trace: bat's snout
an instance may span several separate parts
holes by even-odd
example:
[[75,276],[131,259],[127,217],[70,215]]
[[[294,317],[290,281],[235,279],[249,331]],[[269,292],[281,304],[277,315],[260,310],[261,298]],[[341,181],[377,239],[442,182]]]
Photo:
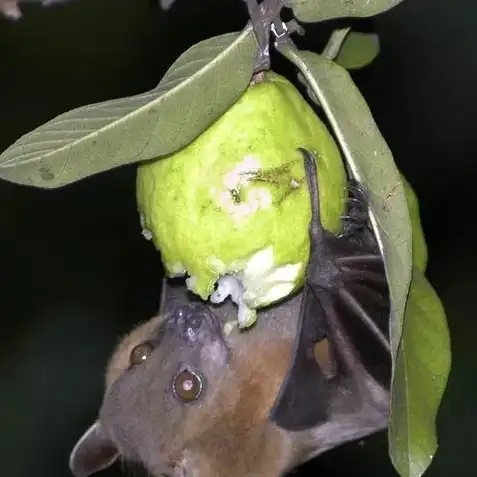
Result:
[[177,308],[169,317],[168,323],[169,327],[173,328],[179,335],[181,339],[190,345],[194,345],[200,341],[210,339],[214,340],[218,338],[223,341],[224,337],[221,322],[217,316],[206,307],[198,304],[194,304]]

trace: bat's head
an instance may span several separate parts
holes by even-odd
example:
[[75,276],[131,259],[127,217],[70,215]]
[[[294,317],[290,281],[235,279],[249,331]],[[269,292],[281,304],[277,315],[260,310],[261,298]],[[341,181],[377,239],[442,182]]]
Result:
[[235,311],[231,306],[214,307],[184,299],[180,301],[180,306],[171,306],[163,316],[156,317],[138,327],[120,343],[110,360],[106,378],[106,390],[98,418],[78,442],[71,455],[70,467],[76,476],[86,476],[111,465],[117,458],[140,463],[154,476],[172,476],[195,475],[220,476],[226,473],[228,477],[260,472],[260,465],[267,465],[263,472],[278,475],[282,468],[270,469],[271,465],[283,466],[287,459],[285,449],[281,447],[286,435],[270,423],[268,416],[288,366],[293,339],[274,339],[268,334],[269,343],[265,344],[260,332],[232,333],[229,337],[224,334],[224,324]]

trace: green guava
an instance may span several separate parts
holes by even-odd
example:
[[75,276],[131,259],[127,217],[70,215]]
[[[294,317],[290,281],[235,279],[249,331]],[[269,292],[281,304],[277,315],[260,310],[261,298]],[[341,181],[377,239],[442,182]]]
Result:
[[341,216],[345,210],[347,177],[338,147],[325,126],[299,92],[287,79],[273,72],[266,72],[262,81],[251,84],[238,101],[221,117],[189,145],[170,156],[140,164],[137,174],[137,201],[144,232],[160,252],[167,276],[174,277],[188,275],[186,282],[189,289],[203,299],[218,303],[229,295],[238,305],[238,322],[240,327],[250,326],[256,320],[256,310],[288,296],[302,286],[309,257],[309,240],[308,229],[311,216],[310,201],[302,155],[297,148],[305,148],[316,155],[322,225],[330,232],[337,233],[341,230]]

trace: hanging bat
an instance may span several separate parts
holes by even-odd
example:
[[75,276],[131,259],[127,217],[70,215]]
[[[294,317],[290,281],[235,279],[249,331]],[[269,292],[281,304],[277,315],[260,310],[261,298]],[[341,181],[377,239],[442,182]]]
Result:
[[236,309],[229,301],[217,307],[201,301],[188,292],[184,285],[166,281],[159,315],[138,327],[122,341],[112,356],[107,369],[104,398],[97,419],[78,441],[70,456],[70,470],[76,477],[86,477],[107,467],[117,460],[141,464],[152,476],[191,477],[278,477],[306,461],[348,441],[358,439],[387,427],[391,367],[388,330],[389,306],[388,288],[382,258],[369,225],[366,192],[356,182],[350,182],[347,216],[343,218],[343,233],[336,237],[321,227],[316,167],[312,153],[302,150],[313,212],[309,228],[311,246],[305,284],[302,290],[279,304],[260,310],[256,324],[250,330],[224,333],[224,325],[236,318]]

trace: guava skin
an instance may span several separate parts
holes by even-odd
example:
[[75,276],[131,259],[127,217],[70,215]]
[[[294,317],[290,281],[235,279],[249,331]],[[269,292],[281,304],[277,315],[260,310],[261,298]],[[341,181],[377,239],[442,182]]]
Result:
[[[231,108],[188,146],[165,158],[140,164],[137,173],[137,202],[143,225],[149,231],[155,247],[160,250],[167,276],[191,275],[187,286],[204,300],[209,298],[219,277],[244,270],[251,256],[271,247],[274,268],[293,265],[293,288],[284,293],[288,295],[302,285],[309,256],[308,226],[311,217],[310,202],[300,147],[316,154],[322,219],[324,228],[333,233],[341,232],[341,218],[345,210],[347,176],[339,150],[326,127],[294,86],[285,78],[272,72],[266,72],[263,81],[251,85]],[[253,307],[264,306],[284,297],[273,297],[266,300],[255,299]]]

